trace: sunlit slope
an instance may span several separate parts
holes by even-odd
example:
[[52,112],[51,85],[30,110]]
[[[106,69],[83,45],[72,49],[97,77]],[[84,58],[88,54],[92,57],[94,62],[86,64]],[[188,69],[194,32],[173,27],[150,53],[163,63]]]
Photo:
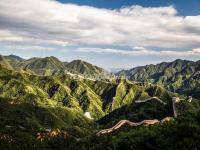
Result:
[[135,84],[123,79],[116,83],[112,82],[96,81],[95,82],[91,81],[86,81],[93,91],[102,97],[103,107],[102,109],[106,112],[110,112],[125,105],[130,104],[137,100],[144,100],[148,98],[155,97],[157,97],[168,103],[169,102],[171,101],[172,94],[171,94],[164,88],[158,85],[156,85],[149,83],[141,83]]
[[5,98],[18,99],[22,103],[27,103],[35,105],[55,107],[66,107],[75,109],[84,113],[89,111],[94,119],[97,119],[103,116],[107,113],[112,111],[120,107],[133,102],[136,100],[145,99],[151,97],[156,96],[160,98],[164,101],[169,101],[168,91],[163,88],[159,86],[147,83],[145,84],[134,84],[126,80],[121,80],[117,82],[94,81],[92,80],[79,78],[73,79],[75,77],[70,75],[48,76],[39,76],[24,72],[24,73],[15,72],[11,70],[1,67],[0,72],[0,96]]
[[38,76],[25,73],[14,72],[5,68],[1,67],[0,72],[0,96],[6,98],[17,99],[21,103],[27,103],[35,105],[43,106],[58,107],[66,107],[75,109],[82,112],[89,111],[94,118],[98,118],[104,115],[104,114],[101,108],[102,103],[99,96],[92,91],[86,84],[79,80],[74,80],[70,79],[70,77],[66,75],[58,77],[48,76]]
[[155,65],[149,65],[133,68],[129,70],[124,70],[117,73],[117,75],[124,75],[129,76],[131,80],[132,80],[140,82],[149,82],[156,83],[162,85],[167,89],[172,91],[173,92],[178,92],[179,94],[190,95],[194,97],[199,98],[200,97],[199,92],[200,94],[200,79],[199,81],[200,75],[200,61],[192,62],[194,61],[181,60],[179,59],[172,62],[163,62],[159,64]]

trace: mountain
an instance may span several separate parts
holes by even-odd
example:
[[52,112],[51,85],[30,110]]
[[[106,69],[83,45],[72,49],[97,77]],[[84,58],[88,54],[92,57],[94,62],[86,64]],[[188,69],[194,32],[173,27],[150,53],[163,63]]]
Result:
[[21,65],[22,69],[24,69],[24,70],[32,72],[36,74],[43,75],[51,75],[55,73],[56,72],[58,72],[64,70],[64,64],[59,60],[55,57],[50,56],[52,57],[38,58],[32,58],[28,60],[22,62]]
[[196,62],[184,60],[177,59],[177,60],[168,63],[166,62],[154,65],[149,65],[133,68],[129,70],[123,70],[117,73],[116,75],[123,75],[128,76],[128,78],[134,81],[141,82],[149,82],[164,85],[168,90],[177,92],[181,94],[190,95],[195,97],[199,97],[200,89],[200,83],[199,79],[200,75],[200,61],[196,61]]
[[1,63],[2,65],[5,64],[3,65],[8,67],[6,68],[17,70],[20,68],[19,62],[20,63],[26,59],[24,59],[22,58],[14,55],[4,56],[0,55],[1,59]]
[[77,73],[88,76],[89,77],[93,77],[91,78],[98,77],[105,77],[110,75],[111,74],[107,71],[101,68],[96,66],[84,61],[80,60],[75,60],[71,62],[66,64],[65,66],[69,71],[70,69],[73,73]]
[[122,70],[124,70],[124,68],[110,68],[110,71],[115,74],[116,73],[117,73]]
[[19,61],[21,61],[26,60],[18,56],[12,54],[10,55],[4,57],[10,60]]
[[[27,104],[40,107],[50,107],[69,108],[80,113],[84,114],[85,112],[89,112],[92,118],[96,120],[104,116],[105,114],[123,106],[130,104],[139,99],[145,99],[154,96],[161,98],[167,102],[171,100],[171,96],[163,96],[162,93],[169,94],[166,90],[162,88],[159,90],[153,85],[142,85],[129,83],[128,81],[124,80],[119,81],[119,83],[100,81],[94,81],[92,80],[79,78],[73,79],[73,76],[67,75],[41,76],[36,75],[24,72],[25,73],[8,70],[5,66],[0,66],[0,98],[11,100],[10,104],[11,103],[16,104]],[[157,91],[164,91],[162,92],[155,92]]]
[[75,60],[71,62],[61,62],[58,58],[51,56],[52,57],[38,58],[34,57],[27,60],[24,59],[18,56],[12,55],[8,55],[10,56],[1,56],[1,63],[5,65],[10,68],[12,68],[18,71],[25,71],[39,75],[48,75],[46,76],[57,74],[64,74],[69,73],[83,75],[88,77],[86,78],[95,78],[97,79],[104,78],[108,79],[112,74],[102,68],[96,66],[84,61],[80,60]]
[[[77,137],[82,136],[89,132],[93,128],[95,123],[85,117],[81,105],[78,98],[83,92],[83,91],[87,90],[89,99],[92,94],[88,88],[84,85],[78,84],[78,89],[80,90],[75,90],[72,85],[74,85],[68,76],[61,77],[57,77],[39,76],[24,72],[17,72],[9,69],[5,66],[0,66],[0,113],[1,111],[0,120],[0,145],[1,149],[13,149],[14,146],[17,149],[24,149],[27,147],[32,147],[34,143],[38,149],[49,149],[49,147],[44,147],[45,143],[41,144],[39,139],[44,138],[47,133],[47,138],[50,138],[52,134],[56,136],[63,136],[67,138],[72,138],[73,140]],[[95,114],[93,114],[93,118],[97,113],[99,117],[100,116],[99,112],[96,108],[97,99],[92,102],[90,102],[91,110],[94,110]],[[72,88],[74,92],[71,91]],[[84,94],[87,96],[87,93]]]
[[[161,98],[166,102],[170,100],[170,96],[163,96],[162,93],[167,93],[169,92],[162,88],[158,90],[156,84],[155,86],[150,84],[143,85],[130,83],[126,80],[122,80],[117,83],[113,82],[97,81],[87,79],[79,78],[73,79],[73,76],[67,74],[63,75],[45,76],[40,76],[24,72],[15,72],[4,67],[0,67],[0,82],[2,86],[0,90],[0,97],[11,99],[15,99],[21,103],[27,103],[35,105],[44,106],[48,105],[49,106],[55,107],[59,106],[72,108],[83,113],[88,112],[91,114],[92,118],[97,119],[112,111],[125,105],[130,104],[136,100],[140,99],[144,99],[155,96]],[[161,91],[159,93],[156,91]]]
[[[95,134],[103,128],[112,126],[122,119],[129,119],[132,121],[140,121],[144,119],[163,119],[161,118],[172,116],[172,99],[175,95],[185,99],[185,97],[168,91],[162,85],[146,82],[134,82],[121,78],[109,81],[101,80],[95,80],[78,76],[74,79],[74,74],[56,74],[45,76],[37,72],[32,73],[39,68],[45,68],[45,70],[59,68],[63,67],[63,63],[53,57],[35,58],[18,62],[22,67],[26,67],[23,72],[11,69],[6,65],[0,65],[0,145],[1,149],[38,149],[118,149],[122,149],[122,147],[129,149],[143,149],[143,147],[150,149],[155,149],[155,147],[164,148],[168,146],[171,149],[180,149],[179,145],[172,143],[172,141],[183,141],[178,143],[186,145],[189,148],[198,143],[200,138],[199,118],[200,114],[199,109],[200,104],[199,100],[195,99],[190,103],[184,100],[177,105],[178,117],[171,121],[150,126],[130,127],[125,127],[108,135],[99,137]],[[6,58],[2,57],[2,62],[7,63]],[[102,148],[102,143],[107,146]]]
[[101,109],[102,102],[99,96],[95,93],[85,84],[80,80],[74,80],[70,78],[72,77],[68,75],[54,76],[39,76],[27,73],[14,72],[3,67],[0,67],[0,77],[2,86],[0,92],[0,96],[4,98],[15,99],[21,103],[29,103],[34,105],[45,106],[49,106],[53,107],[62,106],[72,108],[83,113],[84,112],[89,111],[93,118],[98,118],[104,115],[104,113]]

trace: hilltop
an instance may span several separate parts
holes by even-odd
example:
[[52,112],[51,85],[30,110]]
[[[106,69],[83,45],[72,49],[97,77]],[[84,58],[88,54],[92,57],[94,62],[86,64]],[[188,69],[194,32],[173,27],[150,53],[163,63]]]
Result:
[[66,68],[74,72],[75,73],[79,73],[83,75],[85,75],[89,77],[105,77],[111,75],[109,72],[101,68],[87,62],[80,60],[75,60],[71,62],[70,62],[65,65]]

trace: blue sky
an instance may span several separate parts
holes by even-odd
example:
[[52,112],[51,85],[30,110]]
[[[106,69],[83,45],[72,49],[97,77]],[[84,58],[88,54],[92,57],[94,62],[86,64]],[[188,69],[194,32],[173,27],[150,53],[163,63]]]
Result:
[[181,15],[199,15],[200,9],[200,4],[199,0],[59,0],[60,2],[65,3],[75,3],[81,5],[85,5],[92,6],[100,8],[104,8],[113,9],[120,8],[126,6],[136,5],[140,5],[144,7],[156,7],[173,5],[175,6]]
[[16,4],[11,0],[0,0],[0,54],[6,55],[13,54],[26,58],[35,57],[55,56],[64,61],[70,61],[76,59],[82,59],[107,69],[115,67],[118,68],[129,68],[142,65],[158,63],[164,61],[172,61],[179,58],[182,59],[199,60],[200,56],[200,1],[198,0],[145,0],[62,0],[58,1],[52,0],[17,0]]

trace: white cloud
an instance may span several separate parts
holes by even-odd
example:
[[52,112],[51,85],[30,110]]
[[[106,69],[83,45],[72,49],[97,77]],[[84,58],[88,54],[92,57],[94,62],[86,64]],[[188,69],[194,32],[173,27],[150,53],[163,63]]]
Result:
[[[181,49],[193,49],[193,47],[200,47],[200,16],[177,16],[177,11],[174,6],[162,7],[149,7],[147,8],[139,6],[132,6],[114,10],[97,8],[86,6],[81,6],[73,4],[64,4],[54,0],[0,0],[0,42],[28,44],[43,45],[47,44],[52,45],[68,46],[69,45],[79,45],[83,44],[88,45],[126,46],[133,47],[132,51],[127,51],[116,49],[103,49],[97,48],[92,50],[98,52],[106,51],[104,53],[136,54],[134,55],[145,54],[156,54],[163,55],[172,54],[179,55],[198,53],[193,50],[183,52],[175,51],[176,48]],[[159,52],[145,49],[145,47],[155,47],[172,49],[169,51],[161,51]]]
[[15,35],[8,31],[4,30],[0,30],[0,42],[7,42],[8,41],[13,42],[11,41],[16,42],[22,42],[23,40],[23,38],[21,36]]
[[191,51],[183,51],[185,52],[179,51],[175,51],[165,50],[167,51],[161,50],[162,51],[149,50],[144,48],[139,50],[137,49],[130,50],[114,49],[97,48],[93,48],[89,47],[91,48],[78,48],[75,50],[79,52],[92,53],[90,52],[97,53],[103,53],[112,54],[129,55],[135,56],[142,55],[146,55],[163,56],[181,56],[179,57],[186,56],[195,56],[199,55],[200,57],[200,49],[194,49]]
[[194,50],[193,48],[191,52],[195,53],[200,54],[200,48],[194,48]]
[[50,47],[37,45],[4,45],[3,48],[6,49],[14,50],[21,51],[30,51],[28,50],[37,51],[52,51],[56,49],[54,47]]

